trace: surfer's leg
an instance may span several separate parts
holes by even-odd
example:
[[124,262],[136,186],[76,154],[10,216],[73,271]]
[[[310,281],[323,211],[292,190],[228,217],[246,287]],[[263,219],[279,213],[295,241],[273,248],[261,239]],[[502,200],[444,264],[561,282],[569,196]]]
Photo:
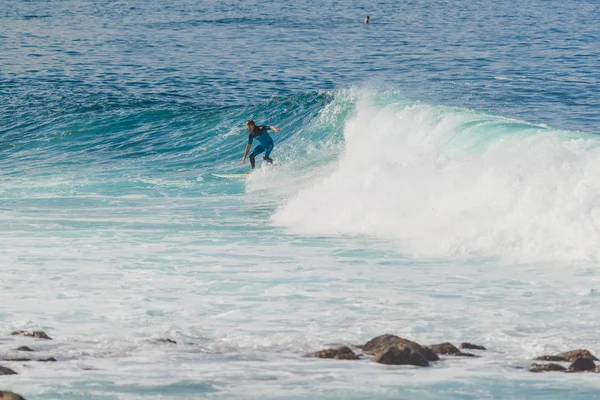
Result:
[[268,162],[271,163],[274,161],[269,157],[271,152],[273,149],[274,145],[270,145],[265,151],[265,155],[264,155],[263,159]]
[[255,159],[257,155],[261,154],[264,150],[264,149],[261,145],[257,145],[259,146],[256,146],[252,153],[250,155],[250,160],[252,168],[253,169],[255,169]]

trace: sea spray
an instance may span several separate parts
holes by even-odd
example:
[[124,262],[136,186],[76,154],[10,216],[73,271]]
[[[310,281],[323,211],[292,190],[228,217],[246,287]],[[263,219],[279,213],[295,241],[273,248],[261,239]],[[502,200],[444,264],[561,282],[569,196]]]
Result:
[[357,98],[355,112],[347,119],[343,128],[344,147],[333,169],[284,201],[272,218],[274,224],[304,234],[365,235],[392,239],[406,252],[418,257],[497,257],[530,261],[551,260],[599,260],[600,251],[597,247],[600,236],[600,183],[595,178],[600,172],[600,142],[595,136],[551,129],[468,110],[390,100],[387,95],[384,105],[374,94]]

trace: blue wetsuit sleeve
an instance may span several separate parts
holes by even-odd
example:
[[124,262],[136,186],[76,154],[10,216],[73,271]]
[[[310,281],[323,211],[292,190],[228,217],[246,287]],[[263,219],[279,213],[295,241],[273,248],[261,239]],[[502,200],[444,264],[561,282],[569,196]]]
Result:
[[253,140],[252,134],[250,134],[248,138],[248,144],[251,145]]
[[261,131],[266,131],[271,130],[271,127],[269,126],[260,126]]

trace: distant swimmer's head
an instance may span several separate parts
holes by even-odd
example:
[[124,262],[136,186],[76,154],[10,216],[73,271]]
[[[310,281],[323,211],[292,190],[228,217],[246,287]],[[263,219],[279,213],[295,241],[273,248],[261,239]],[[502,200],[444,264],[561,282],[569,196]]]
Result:
[[365,24],[369,24],[370,16],[367,15],[364,21]]
[[246,123],[246,128],[250,131],[254,130],[254,129],[256,126],[255,122],[252,120],[248,120]]

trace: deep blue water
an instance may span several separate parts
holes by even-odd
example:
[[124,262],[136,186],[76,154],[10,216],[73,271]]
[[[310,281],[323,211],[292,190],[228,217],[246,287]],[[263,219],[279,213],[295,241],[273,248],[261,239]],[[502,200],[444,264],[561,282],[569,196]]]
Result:
[[[267,398],[594,398],[599,386],[596,375],[532,374],[524,370],[535,356],[582,347],[600,353],[597,339],[600,271],[600,138],[600,3],[592,1],[184,1],[8,1],[0,4],[0,320],[3,336],[16,329],[43,329],[56,339],[53,343],[0,337],[0,353],[12,355],[22,341],[59,363],[4,363],[20,373],[0,380],[0,386],[38,399]],[[358,343],[382,333],[394,333],[424,343],[475,341],[492,349],[478,359],[447,360],[427,370],[306,359],[301,356],[334,343]],[[217,178],[212,174],[248,171],[241,161],[247,137],[245,120],[278,126],[273,168],[261,167],[246,180]],[[153,340],[169,336],[178,345],[157,345]]]

